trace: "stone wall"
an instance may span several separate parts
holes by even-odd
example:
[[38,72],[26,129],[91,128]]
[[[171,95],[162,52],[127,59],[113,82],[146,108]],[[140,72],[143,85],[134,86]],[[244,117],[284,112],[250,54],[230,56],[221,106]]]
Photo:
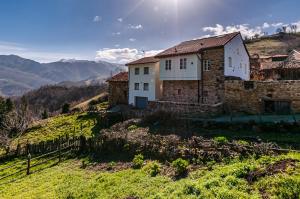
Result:
[[[160,100],[167,101],[179,102],[194,103],[202,102],[202,94],[203,94],[204,104],[208,104],[213,105],[222,102],[224,98],[224,79],[225,81],[224,72],[224,51],[223,47],[218,49],[214,49],[205,51],[203,55],[203,60],[210,60],[211,64],[210,71],[203,71],[203,80],[198,81],[196,80],[187,80],[183,81],[177,80],[167,81],[163,81],[163,94]],[[201,90],[203,83],[203,92]]]
[[151,110],[151,112],[164,111],[168,112],[172,112],[181,115],[188,114],[188,116],[214,116],[219,115],[223,113],[223,104],[221,103],[213,105],[193,103],[170,102],[164,101],[150,101],[148,105],[147,110]]
[[118,81],[113,81],[109,82],[109,96],[108,98],[110,106],[113,106],[119,104],[128,104],[128,93],[129,91],[128,82]]
[[[266,100],[283,101],[288,101],[291,103],[291,107],[292,111],[296,113],[300,113],[300,81],[269,81],[271,82],[263,81],[258,81],[246,82],[238,80],[225,80],[225,108],[230,111],[243,112],[255,114],[260,113],[264,113],[264,103]],[[244,87],[246,83],[246,88]]]

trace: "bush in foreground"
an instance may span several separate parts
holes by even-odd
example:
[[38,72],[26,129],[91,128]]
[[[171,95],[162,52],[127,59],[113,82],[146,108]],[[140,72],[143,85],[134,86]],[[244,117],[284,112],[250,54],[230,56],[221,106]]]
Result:
[[176,174],[178,175],[182,175],[186,173],[187,172],[187,168],[189,164],[189,162],[185,160],[181,159],[183,158],[179,158],[177,159],[172,162],[172,166],[176,169]]
[[147,173],[152,177],[154,177],[160,173],[161,169],[161,164],[160,166],[159,162],[155,161],[151,161],[153,162],[149,162],[146,166],[144,166],[143,170]]
[[133,164],[133,168],[138,169],[139,169],[143,166],[144,160],[144,156],[141,154],[137,154],[139,155],[135,155],[133,161],[132,160]]

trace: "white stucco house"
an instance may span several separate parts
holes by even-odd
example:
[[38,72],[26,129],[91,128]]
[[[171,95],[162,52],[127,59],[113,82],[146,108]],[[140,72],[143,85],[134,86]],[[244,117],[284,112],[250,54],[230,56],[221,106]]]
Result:
[[162,90],[161,89],[161,82],[159,78],[159,60],[153,57],[145,57],[125,65],[128,66],[129,82],[129,104],[139,108],[145,108],[149,101],[154,101],[160,98]]
[[222,103],[224,100],[225,89],[224,88],[226,77],[232,77],[239,78],[243,80],[250,80],[250,57],[242,38],[240,32],[238,32],[223,35],[193,40],[183,42],[160,53],[153,57],[146,57],[127,64],[129,73],[129,104],[133,105],[140,108],[145,108],[149,101],[174,102],[197,104],[204,104],[213,105]]

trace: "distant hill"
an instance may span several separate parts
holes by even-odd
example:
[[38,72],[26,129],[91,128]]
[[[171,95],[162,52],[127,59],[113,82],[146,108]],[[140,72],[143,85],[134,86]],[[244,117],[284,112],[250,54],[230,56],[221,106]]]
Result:
[[[46,110],[52,115],[60,113],[62,107],[65,103],[69,103],[70,105],[74,106],[92,98],[103,93],[105,93],[107,89],[107,85],[104,84],[100,85],[87,86],[75,87],[67,87],[55,85],[48,86],[44,86],[38,89],[30,91],[23,95],[23,96],[27,101],[30,109],[32,113],[35,118],[39,118],[44,110]],[[15,97],[14,99],[16,103],[20,103],[22,97]]]
[[124,70],[124,66],[101,61],[97,62],[84,60],[62,60],[51,63],[41,63],[14,55],[0,55],[0,94],[7,96],[19,96],[31,90],[39,88],[41,86],[60,83],[61,82],[72,82],[81,86],[84,85],[95,85],[97,82],[102,83],[111,73],[115,73],[121,70]]
[[250,41],[246,41],[246,45],[251,55],[255,54],[259,54],[261,56],[267,56],[277,54],[287,54],[293,50],[293,49],[300,50],[300,33],[294,34],[285,34],[282,33],[278,34],[267,36],[257,39]]

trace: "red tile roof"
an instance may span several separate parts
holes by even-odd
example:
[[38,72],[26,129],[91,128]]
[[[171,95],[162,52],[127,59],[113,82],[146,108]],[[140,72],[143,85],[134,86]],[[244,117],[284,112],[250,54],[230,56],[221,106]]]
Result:
[[155,57],[160,58],[164,57],[173,56],[196,53],[202,50],[204,50],[212,48],[221,47],[225,45],[236,36],[240,34],[239,32],[234,32],[236,33],[233,33],[217,36],[206,38],[199,39],[195,40],[186,41],[179,44],[162,52],[155,56]]
[[125,82],[129,81],[128,72],[121,72],[117,74],[107,80],[107,82]]
[[143,64],[154,63],[159,62],[159,59],[158,59],[154,57],[145,57],[140,59],[126,64],[126,66],[134,65]]

